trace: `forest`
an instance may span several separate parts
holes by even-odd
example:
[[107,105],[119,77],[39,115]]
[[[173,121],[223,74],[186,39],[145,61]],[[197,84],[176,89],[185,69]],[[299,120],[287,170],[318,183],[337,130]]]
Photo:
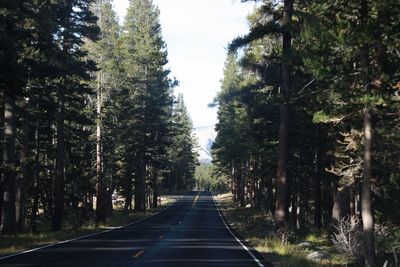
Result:
[[[220,178],[219,185],[231,188],[234,200],[242,207],[249,206],[259,215],[263,210],[271,216],[272,224],[267,219],[260,224],[265,233],[270,225],[277,232],[285,228],[332,234],[337,230],[343,230],[342,239],[332,238],[338,243],[343,255],[347,255],[361,266],[388,266],[384,254],[388,250],[395,259],[392,266],[399,266],[395,250],[399,250],[400,200],[400,24],[399,16],[400,2],[396,0],[373,1],[369,0],[340,1],[297,1],[293,0],[275,1],[260,1],[256,9],[248,18],[250,29],[247,35],[239,36],[230,43],[220,91],[211,105],[218,107],[217,136],[213,148],[214,177]],[[393,246],[387,249],[379,234],[386,231],[386,236],[397,237]]]
[[92,220],[100,224],[112,215],[115,195],[123,198],[125,212],[146,210],[157,206],[159,197],[162,193],[183,191],[193,188],[197,157],[193,149],[192,123],[181,95],[175,97],[173,90],[179,83],[171,74],[168,68],[167,48],[162,36],[158,9],[150,0],[130,2],[124,24],[120,26],[110,0],[51,0],[29,1],[0,1],[0,112],[1,142],[0,206],[1,234],[9,234],[39,231],[47,221],[52,231],[63,229],[66,219],[78,218],[81,223]]
[[[264,256],[269,261],[280,254],[280,266],[314,266],[307,261],[287,262],[294,258],[289,249],[290,243],[303,241],[303,236],[312,234],[315,241],[324,236],[324,246],[333,247],[340,258],[335,266],[399,266],[400,236],[400,0],[302,0],[256,0],[255,10],[248,16],[249,32],[232,40],[227,46],[227,54],[220,91],[209,105],[218,109],[217,136],[212,148],[213,164],[199,166],[192,122],[182,95],[173,93],[179,82],[168,67],[168,52],[160,24],[160,11],[151,0],[130,0],[124,23],[120,25],[111,0],[1,0],[0,6],[0,244],[9,236],[13,243],[20,233],[59,232],[73,224],[78,227],[91,222],[100,225],[116,214],[114,201],[123,199],[120,211],[126,214],[139,213],[159,206],[160,195],[183,194],[191,190],[212,191],[217,198],[224,193],[234,200],[220,204],[223,215],[218,217],[228,230],[223,217],[254,247],[263,247],[253,241],[258,240],[268,247]],[[209,195],[192,194],[193,202],[184,204],[190,209]],[[278,252],[271,253],[270,237],[286,246]],[[297,247],[293,250],[299,257],[310,250]],[[241,226],[256,233],[248,239]],[[336,260],[320,254],[328,260],[327,265]],[[306,241],[301,246],[314,246]]]

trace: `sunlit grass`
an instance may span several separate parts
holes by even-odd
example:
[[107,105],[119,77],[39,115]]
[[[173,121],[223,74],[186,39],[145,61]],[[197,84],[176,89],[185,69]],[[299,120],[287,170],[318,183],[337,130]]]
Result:
[[45,221],[40,224],[40,232],[34,233],[21,233],[13,235],[0,235],[0,255],[4,255],[14,253],[28,249],[78,237],[106,230],[115,227],[125,225],[144,218],[153,214],[166,206],[171,204],[174,201],[171,199],[165,199],[160,207],[143,212],[130,212],[129,214],[125,214],[123,210],[115,210],[112,216],[107,218],[106,224],[96,224],[92,222],[88,222],[78,228],[74,227],[73,224],[69,223],[67,218],[62,230],[54,232],[49,230],[50,228],[50,221]]
[[[226,194],[218,196],[218,200],[224,205],[221,210],[233,229],[254,248],[263,255],[266,260],[270,262],[275,266],[279,267],[290,266],[312,267],[323,266],[345,266],[349,263],[342,255],[335,251],[327,233],[315,230],[315,232],[297,233],[286,242],[281,242],[283,241],[271,233],[271,229],[268,229],[268,214],[262,211],[257,211],[253,209],[240,207],[231,201],[231,195]],[[311,243],[313,247],[318,247],[318,251],[327,253],[331,256],[331,260],[325,260],[319,264],[308,260],[307,255],[315,250],[308,248],[301,247],[297,244],[305,241]]]

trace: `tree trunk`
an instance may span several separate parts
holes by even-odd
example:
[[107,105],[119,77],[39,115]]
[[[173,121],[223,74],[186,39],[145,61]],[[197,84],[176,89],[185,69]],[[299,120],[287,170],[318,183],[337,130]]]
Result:
[[275,210],[274,199],[273,190],[273,186],[274,182],[272,177],[268,178],[267,177],[266,192],[266,207],[268,211],[272,214],[274,214]]
[[287,173],[288,141],[288,108],[286,104],[281,104],[280,113],[279,138],[278,153],[278,170],[276,182],[276,197],[275,214],[275,218],[278,224],[285,224],[288,217],[288,180]]
[[355,184],[352,184],[350,188],[350,196],[349,211],[350,219],[352,223],[355,223],[356,219],[356,195]]
[[114,164],[114,158],[113,153],[111,153],[110,158],[110,177],[108,189],[107,194],[107,206],[106,204],[107,213],[109,216],[112,215],[113,211],[113,201],[112,197],[114,192],[115,186],[114,175],[115,171]]
[[345,186],[343,187],[338,189],[334,202],[334,205],[332,211],[332,219],[337,220],[347,217],[348,217],[349,213],[349,209],[350,193],[349,186]]
[[256,185],[256,201],[255,199],[256,205],[256,209],[260,210],[265,208],[263,206],[265,199],[265,177],[261,176],[260,173],[260,168],[259,163],[260,161],[258,156],[253,162],[253,175],[255,180],[257,180]]
[[4,97],[4,140],[3,163],[4,178],[3,201],[3,218],[1,230],[2,233],[15,233],[16,229],[16,211],[15,207],[16,175],[16,166],[15,143],[15,96],[11,93],[6,91]]
[[[363,117],[364,139],[364,155],[363,178],[361,188],[361,211],[363,224],[364,240],[364,249],[365,267],[376,267],[375,247],[374,242],[374,220],[373,215],[370,182],[372,174],[372,122],[369,105],[366,103],[364,110]],[[364,44],[361,53],[361,72],[363,85],[366,89],[368,94],[370,94],[369,69],[368,68],[368,57],[369,53],[368,48],[368,44]],[[367,0],[362,0],[360,11],[360,15],[363,25],[367,25],[368,13],[368,5]]]
[[44,214],[49,216],[53,216],[54,211],[53,210],[54,197],[55,193],[54,194],[55,183],[54,174],[55,166],[53,162],[54,161],[53,150],[52,148],[56,146],[56,142],[53,134],[49,134],[48,139],[49,139],[47,144],[45,158],[44,157],[45,173],[45,185],[43,188],[44,191],[41,196],[42,198],[42,202],[44,209]]
[[328,174],[325,179],[321,181],[321,192],[322,190],[321,198],[322,210],[321,208],[322,214],[322,225],[326,227],[326,226],[330,225],[332,218],[332,213],[334,202],[335,188],[332,184],[332,179]]
[[36,221],[37,223],[38,202],[39,195],[38,188],[38,182],[40,178],[40,174],[39,147],[39,121],[40,120],[36,119],[35,132],[35,162],[34,166],[33,183],[33,187],[32,194],[33,199],[31,215],[31,229],[32,233],[37,231],[37,226]]
[[296,200],[297,204],[296,213],[296,225],[297,229],[300,229],[301,219],[302,214],[301,209],[301,200],[300,195],[298,192]]
[[[137,173],[135,181],[135,208],[134,206],[135,211],[144,211],[146,208],[146,179],[147,163],[145,158],[146,154],[147,145],[146,147],[147,140],[146,131],[142,131],[142,143],[139,149],[140,150],[138,162]],[[142,112],[143,119],[142,124],[146,126],[147,120],[147,115],[148,109],[147,111],[148,102],[146,97],[143,100],[142,108],[143,108]],[[144,67],[144,94],[146,95],[148,90],[148,67],[146,64]],[[178,190],[183,189],[184,177],[178,176],[181,183],[180,186],[178,183]]]
[[17,228],[19,232],[23,231],[25,226],[26,204],[27,196],[27,192],[29,176],[28,165],[28,135],[29,127],[28,122],[26,118],[24,118],[22,124],[21,148],[20,156],[21,168],[21,176],[18,182],[16,205],[16,218]]
[[[3,166],[3,162],[4,144],[4,90],[0,90],[0,166]],[[3,220],[3,202],[4,186],[4,182],[3,167],[1,167],[0,170],[0,231]]]
[[127,163],[126,178],[126,186],[124,191],[125,195],[125,201],[124,210],[125,214],[127,214],[129,209],[130,211],[132,207],[132,169],[129,163]]
[[233,201],[238,201],[238,187],[237,178],[235,162],[236,161],[232,160],[232,164],[231,177],[232,184],[231,189],[232,189]]
[[244,207],[245,205],[245,182],[243,161],[241,161],[240,164],[240,166],[238,174],[238,199],[241,207]]
[[363,224],[364,238],[364,244],[365,266],[369,267],[373,267],[377,266],[375,256],[374,233],[374,220],[373,215],[371,193],[370,186],[372,159],[372,153],[371,149],[372,143],[372,128],[370,111],[367,106],[364,111],[364,166],[362,186],[361,201],[361,211]]
[[300,225],[300,215],[301,205],[300,198],[299,185],[298,185],[296,177],[295,176],[293,180],[292,178],[292,182],[291,191],[292,191],[291,198],[291,222],[292,226],[296,226],[298,229]]
[[145,181],[146,175],[146,164],[144,160],[144,152],[141,159],[140,158],[140,163],[138,169],[138,173],[135,180],[135,211],[144,211],[146,208],[146,191],[145,193],[146,187]]
[[54,188],[54,211],[52,223],[52,230],[55,231],[60,230],[64,211],[64,164],[65,142],[64,132],[65,100],[65,85],[61,84],[59,88],[58,103],[57,131],[56,158],[56,174]]
[[315,166],[314,187],[314,226],[319,229],[320,229],[322,225],[321,222],[321,156],[322,158],[320,139],[320,133],[318,127],[317,130],[317,136],[315,140]]
[[101,115],[102,97],[101,87],[102,81],[102,75],[101,71],[98,75],[97,99],[96,104],[97,107],[96,112],[97,119],[96,126],[96,168],[97,188],[96,196],[97,194],[96,203],[96,221],[97,223],[101,222],[105,222],[106,218],[105,192],[104,178],[102,171],[102,135],[101,131],[102,123]]
[[287,173],[288,145],[288,128],[289,114],[287,102],[287,96],[290,89],[290,72],[289,68],[291,59],[291,24],[293,9],[293,4],[294,0],[284,0],[283,15],[283,39],[282,46],[283,44],[282,61],[282,79],[281,92],[283,99],[280,109],[279,141],[278,150],[278,167],[276,185],[276,201],[275,218],[278,224],[281,225],[287,221],[288,217],[288,182],[289,184]]
[[153,171],[152,175],[153,175],[152,179],[153,191],[153,201],[152,199],[153,208],[157,208],[158,204],[158,172],[156,168],[157,167],[153,167]]

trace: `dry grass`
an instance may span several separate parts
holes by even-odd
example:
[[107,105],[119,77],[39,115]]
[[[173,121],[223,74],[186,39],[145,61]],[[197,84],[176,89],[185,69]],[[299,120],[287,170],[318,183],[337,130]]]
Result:
[[[221,206],[221,211],[233,229],[245,240],[261,254],[264,258],[275,266],[299,266],[306,267],[329,266],[346,266],[347,262],[345,258],[335,251],[328,235],[323,233],[304,234],[300,235],[298,233],[288,234],[283,238],[272,231],[273,220],[270,215],[265,212],[252,209],[239,207],[236,203],[232,202],[232,198],[231,194],[223,194],[216,197]],[[330,261],[326,260],[319,264],[307,260],[307,255],[313,251],[312,249],[298,246],[297,244],[303,241],[306,241],[312,244],[312,247],[318,247],[318,251],[329,253],[332,257]]]

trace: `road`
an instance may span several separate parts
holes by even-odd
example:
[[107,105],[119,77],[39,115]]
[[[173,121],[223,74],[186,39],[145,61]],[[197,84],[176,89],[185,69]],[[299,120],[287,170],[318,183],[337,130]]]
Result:
[[113,266],[117,267],[134,266],[164,267],[199,266],[250,266],[265,266],[265,264],[258,260],[255,252],[250,250],[239,241],[226,226],[221,217],[212,196],[206,192],[192,192],[176,201],[173,205],[152,217],[131,225],[119,229],[52,246],[0,260],[0,266],[42,266],[86,266]]

